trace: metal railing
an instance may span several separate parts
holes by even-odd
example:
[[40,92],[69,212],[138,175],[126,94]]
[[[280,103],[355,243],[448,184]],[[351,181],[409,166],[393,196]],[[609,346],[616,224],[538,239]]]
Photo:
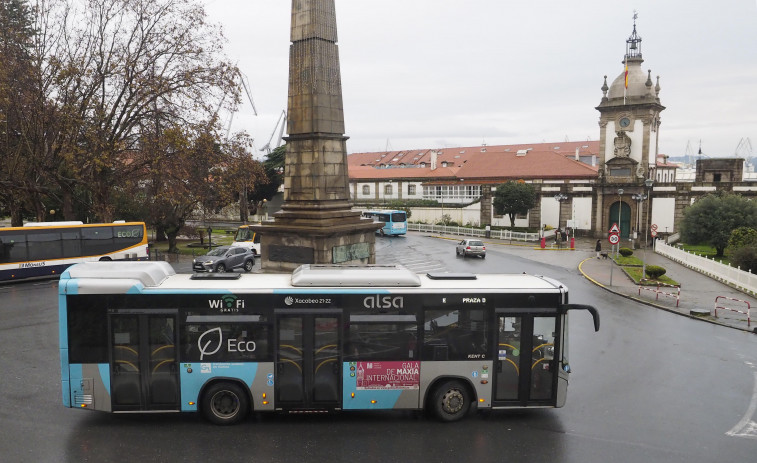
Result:
[[[747,323],[749,328],[751,325],[751,305],[749,301],[737,299],[725,296],[718,296],[715,300],[715,304],[714,311],[715,317],[718,317],[718,309],[739,313],[747,316]],[[746,305],[746,310],[740,310],[736,308],[729,307],[717,305],[722,300],[728,300],[742,303]]]
[[426,233],[433,233],[486,238],[527,242],[537,242],[541,239],[538,233],[516,232],[509,230],[488,230],[468,227],[436,225],[413,223],[408,223],[408,231],[414,231]]
[[[676,299],[676,307],[678,307],[680,302],[680,295],[681,291],[680,286],[659,283],[654,287],[647,287],[640,285],[638,287],[638,292],[640,297],[642,293],[642,290],[651,292],[656,294],[655,299],[659,301],[659,296],[662,295],[665,297],[671,297]],[[676,288],[672,291],[665,291],[660,288]]]

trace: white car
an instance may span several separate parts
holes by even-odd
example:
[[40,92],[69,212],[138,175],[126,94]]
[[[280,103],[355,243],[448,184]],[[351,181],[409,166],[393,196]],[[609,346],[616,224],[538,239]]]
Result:
[[479,256],[484,259],[486,255],[486,248],[484,244],[481,240],[477,239],[464,239],[458,243],[456,247],[456,253],[459,257],[461,254],[463,257],[472,256]]

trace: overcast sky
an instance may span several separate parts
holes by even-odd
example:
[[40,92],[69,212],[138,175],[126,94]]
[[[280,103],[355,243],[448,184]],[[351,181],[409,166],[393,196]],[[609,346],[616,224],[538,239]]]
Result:
[[[638,12],[637,31],[642,38],[643,69],[660,76],[662,112],[660,152],[672,156],[697,153],[701,139],[702,152],[712,157],[733,156],[741,140],[749,138],[757,156],[757,0],[632,0],[625,2],[601,0],[563,1],[559,0],[336,0],[342,82],[348,153],[357,152],[467,146],[593,140],[599,139],[598,112],[604,75],[608,75],[608,85],[622,72],[625,41],[632,33],[634,9]],[[248,77],[258,116],[254,116],[247,101],[233,119],[232,131],[247,130],[261,149],[271,136],[281,112],[286,109],[291,0],[204,0],[210,21],[223,25],[228,55]]]

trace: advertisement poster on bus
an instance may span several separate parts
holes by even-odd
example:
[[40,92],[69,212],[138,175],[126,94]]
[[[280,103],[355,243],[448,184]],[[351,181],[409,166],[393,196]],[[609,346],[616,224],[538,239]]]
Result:
[[416,361],[369,361],[369,362],[357,362],[357,390],[385,390],[408,389],[419,389],[420,375],[420,362]]

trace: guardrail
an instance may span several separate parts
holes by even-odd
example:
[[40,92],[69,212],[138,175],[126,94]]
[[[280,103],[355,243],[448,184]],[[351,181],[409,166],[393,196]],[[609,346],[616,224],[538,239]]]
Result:
[[[652,292],[656,294],[656,300],[659,300],[659,296],[662,295],[665,297],[672,297],[676,299],[676,307],[678,307],[680,302],[680,287],[678,286],[665,284],[663,283],[658,283],[656,287],[657,288],[647,287],[640,285],[638,287],[639,296],[641,296],[641,291],[643,290]],[[667,292],[660,289],[664,287],[671,288],[676,288],[677,292]]]
[[687,267],[697,271],[714,279],[721,281],[749,294],[753,295],[757,295],[757,275],[716,261],[711,259],[693,254],[669,245],[660,240],[655,241],[655,252]]
[[[746,315],[747,317],[748,327],[750,327],[751,321],[750,311],[751,309],[751,304],[747,301],[733,298],[725,296],[718,296],[715,300],[715,306],[714,311],[715,317],[718,317],[717,310],[720,309],[734,312]],[[723,299],[738,302],[742,302],[746,304],[746,311],[744,311],[733,308],[722,306],[718,306],[718,301]]]
[[489,231],[482,229],[467,227],[451,226],[435,225],[412,223],[408,223],[408,230],[429,233],[434,233],[476,237],[528,242],[538,242],[540,239],[539,233],[514,232],[510,230],[491,230]]

